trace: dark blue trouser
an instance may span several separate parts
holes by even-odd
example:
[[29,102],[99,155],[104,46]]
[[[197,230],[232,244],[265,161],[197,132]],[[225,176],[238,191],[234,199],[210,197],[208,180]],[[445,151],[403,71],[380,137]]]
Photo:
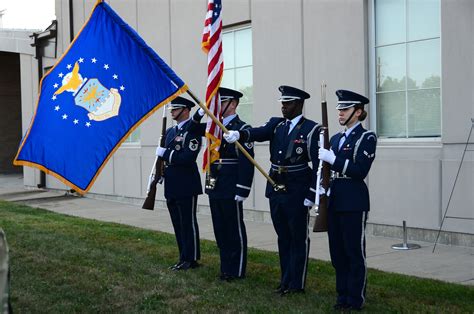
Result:
[[171,218],[179,251],[179,257],[180,261],[187,261],[189,262],[199,260],[200,258],[199,230],[196,217],[197,200],[197,196],[192,196],[192,197],[176,199],[167,199],[167,205]]
[[365,249],[366,245],[365,236],[365,229],[367,218],[367,212],[337,212],[330,210],[328,212],[328,231],[329,245],[332,264],[336,272],[336,288],[338,295],[337,303],[348,304],[357,308],[362,307],[365,301],[366,283],[366,274],[367,274]]
[[273,224],[278,237],[278,244],[281,272],[281,286],[290,289],[304,289],[306,278],[310,241],[308,228],[309,220],[309,208],[303,205],[303,199],[297,201],[293,198],[285,194],[272,196],[269,200]]
[[242,202],[238,202],[232,199],[210,199],[210,205],[215,236],[220,253],[221,269],[221,273],[236,277],[245,277],[247,258],[247,239],[246,230],[243,218],[243,213]]

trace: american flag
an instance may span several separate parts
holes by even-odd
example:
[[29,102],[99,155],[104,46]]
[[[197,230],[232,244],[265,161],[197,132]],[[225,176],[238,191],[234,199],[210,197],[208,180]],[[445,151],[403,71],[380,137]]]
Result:
[[[222,49],[222,38],[221,33],[222,29],[221,8],[222,10],[221,0],[208,0],[208,6],[203,33],[202,44],[202,48],[208,56],[208,75],[206,95],[206,103],[207,107],[218,119],[222,121],[221,114],[221,105],[218,91],[223,75],[223,69],[224,67]],[[219,148],[222,137],[222,131],[210,118],[207,123],[206,134],[209,144],[204,155],[203,162],[203,169],[207,169],[208,165],[214,161],[219,159]],[[207,157],[210,156],[210,163]]]

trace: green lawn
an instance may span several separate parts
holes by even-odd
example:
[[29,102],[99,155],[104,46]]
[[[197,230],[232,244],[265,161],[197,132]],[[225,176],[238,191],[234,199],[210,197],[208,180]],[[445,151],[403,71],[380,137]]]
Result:
[[[330,312],[335,299],[335,281],[334,272],[330,263],[314,260],[310,261],[305,294],[280,297],[271,291],[278,285],[279,273],[278,257],[276,253],[250,249],[248,258],[247,279],[229,283],[218,280],[219,258],[215,242],[201,240],[202,258],[202,267],[186,272],[173,272],[167,269],[177,259],[177,250],[173,235],[116,224],[71,217],[21,205],[0,201],[0,227],[5,230],[10,249],[12,307],[15,312],[46,312],[50,313],[91,312],[260,312]],[[474,288],[465,286],[369,270],[366,312],[380,313],[401,312],[474,313]]]

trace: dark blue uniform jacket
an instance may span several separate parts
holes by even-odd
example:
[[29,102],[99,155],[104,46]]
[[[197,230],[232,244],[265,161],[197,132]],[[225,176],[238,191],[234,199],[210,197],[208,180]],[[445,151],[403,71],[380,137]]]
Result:
[[[247,198],[250,194],[254,173],[254,166],[239,150],[234,143],[230,144],[223,139],[219,149],[220,159],[211,164],[211,175],[217,179],[214,190],[205,189],[210,199],[233,199],[237,195]],[[236,130],[238,131],[250,128],[250,126],[241,120],[238,115],[225,126],[229,130]],[[206,123],[199,123],[202,117],[196,113],[193,118],[194,127],[201,136],[205,135]],[[247,142],[242,144],[246,151],[253,157],[254,153],[253,143]]]
[[[255,141],[257,142],[270,141],[270,160],[272,164],[269,175],[278,183],[286,184],[287,194],[296,200],[300,200],[306,198],[312,201],[315,201],[315,190],[317,174],[318,154],[319,125],[313,121],[302,117],[289,135],[286,134],[285,124],[286,118],[273,117],[264,125],[260,127],[240,131],[242,141]],[[275,192],[272,186],[268,182],[266,190],[266,197],[270,198],[282,192]],[[308,162],[313,162],[313,168],[308,166]]]
[[330,141],[331,148],[335,153],[336,159],[331,168],[336,173],[336,177],[331,181],[330,190],[329,209],[340,212],[349,211],[369,211],[370,206],[368,189],[364,181],[370,169],[375,156],[377,138],[375,132],[366,130],[359,124],[350,134],[339,151],[338,147],[340,139],[343,133],[339,133],[333,136]]
[[174,127],[168,129],[166,133],[166,151],[163,156],[166,163],[164,174],[165,180],[164,184],[165,198],[178,198],[189,197],[202,194],[202,188],[200,176],[196,161],[201,145],[201,135],[194,128],[190,128],[191,124],[191,119],[178,130]]
[[[219,151],[220,159],[211,164],[211,175],[217,178],[216,184],[214,190],[205,190],[210,199],[234,199],[235,195],[245,197],[249,196],[253,179],[254,171],[254,166],[239,150],[235,144],[230,144],[223,139]],[[229,130],[241,130],[251,128],[237,116],[229,122],[226,127]],[[254,157],[253,147],[253,143],[246,142],[242,145],[251,156]]]

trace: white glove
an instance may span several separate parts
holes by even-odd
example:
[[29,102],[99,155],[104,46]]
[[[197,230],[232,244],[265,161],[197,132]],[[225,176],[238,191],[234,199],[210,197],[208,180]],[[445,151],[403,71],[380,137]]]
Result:
[[319,159],[323,160],[323,161],[327,162],[332,165],[334,164],[336,157],[333,151],[332,150],[328,150],[323,148],[319,148]]
[[314,202],[313,202],[310,200],[305,198],[304,202],[304,206],[308,207],[312,207],[314,206]]
[[201,117],[205,115],[205,110],[203,108],[199,108],[198,111],[198,113]]
[[156,150],[156,156],[161,157],[163,157],[164,154],[166,150],[167,149],[159,146],[158,146]]
[[239,132],[237,131],[228,131],[228,133],[224,133],[223,136],[225,140],[229,143],[233,143],[239,140],[240,136]]
[[325,195],[326,193],[325,188],[320,185],[319,187],[318,194],[321,195]]
[[240,202],[242,202],[246,200],[246,197],[238,196],[240,195],[235,195],[235,201]]

